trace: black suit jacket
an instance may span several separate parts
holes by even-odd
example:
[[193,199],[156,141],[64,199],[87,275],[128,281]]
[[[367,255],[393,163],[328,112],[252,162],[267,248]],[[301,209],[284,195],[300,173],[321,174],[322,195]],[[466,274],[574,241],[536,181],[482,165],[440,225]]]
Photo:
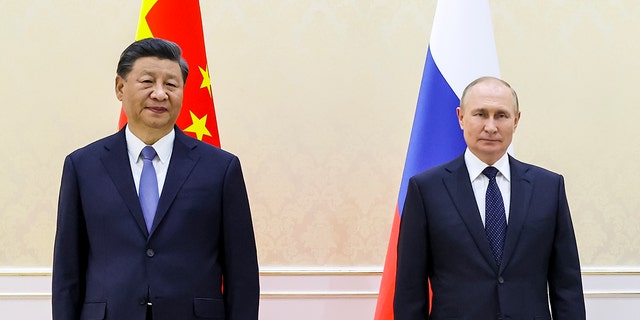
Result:
[[124,130],[73,152],[65,159],[59,200],[57,229],[55,242],[52,286],[53,320],[85,319],[144,320],[148,301],[153,303],[154,320],[217,319],[255,320],[258,316],[259,284],[255,242],[247,195],[239,161],[234,155],[189,137],[177,128],[171,160],[151,231],[147,231],[130,167]]
[[[511,180],[511,204],[502,264],[499,269],[494,260],[475,199],[464,157],[460,158],[411,177],[400,226],[396,287],[394,310],[396,320],[421,319],[467,319],[472,320],[495,319],[544,319],[575,320],[585,319],[585,310],[578,253],[562,176],[541,168],[520,162],[510,156]],[[432,313],[428,316],[429,304],[428,280],[432,286]]]

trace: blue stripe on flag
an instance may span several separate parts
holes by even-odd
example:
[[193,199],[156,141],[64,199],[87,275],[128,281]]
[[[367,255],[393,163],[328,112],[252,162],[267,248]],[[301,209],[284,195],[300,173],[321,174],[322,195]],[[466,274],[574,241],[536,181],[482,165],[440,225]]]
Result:
[[410,140],[398,199],[398,209],[401,216],[409,181],[412,176],[436,165],[449,161],[462,154],[466,147],[456,114],[456,109],[459,105],[460,100],[442,75],[431,54],[431,50],[429,47],[427,54]]

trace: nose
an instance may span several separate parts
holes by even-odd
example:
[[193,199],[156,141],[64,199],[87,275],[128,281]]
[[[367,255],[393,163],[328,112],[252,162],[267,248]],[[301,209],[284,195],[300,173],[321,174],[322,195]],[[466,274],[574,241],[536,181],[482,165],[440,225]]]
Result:
[[484,130],[489,133],[496,133],[497,131],[497,127],[495,122],[494,119],[490,118],[488,119],[487,119],[485,123]]
[[151,98],[156,100],[160,100],[160,101],[164,100],[168,98],[168,96],[166,92],[161,84],[156,84],[153,89],[152,93],[151,94]]

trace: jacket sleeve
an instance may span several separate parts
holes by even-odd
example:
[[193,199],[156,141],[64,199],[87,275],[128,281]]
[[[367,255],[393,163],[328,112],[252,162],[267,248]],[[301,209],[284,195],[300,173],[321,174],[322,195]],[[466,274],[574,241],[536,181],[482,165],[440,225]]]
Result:
[[553,315],[553,319],[564,320],[580,320],[586,319],[586,315],[578,251],[564,184],[564,180],[561,175],[559,179],[558,196],[558,209],[555,233],[549,268],[549,273],[548,278],[550,303]]
[[258,320],[259,288],[259,275],[255,240],[248,198],[239,159],[235,156],[230,162],[225,175],[222,195],[223,203],[223,288],[225,303],[226,319],[233,320]]
[[54,248],[52,287],[52,306],[53,320],[66,320],[79,318],[84,297],[84,278],[87,255],[87,237],[80,197],[77,176],[72,159],[69,155],[65,160],[63,170],[58,205],[56,234]]
[[396,320],[423,319],[428,319],[429,313],[428,267],[429,247],[427,242],[428,236],[428,223],[421,193],[415,179],[411,177],[409,184],[401,220],[399,232],[396,283],[394,299],[394,316]]

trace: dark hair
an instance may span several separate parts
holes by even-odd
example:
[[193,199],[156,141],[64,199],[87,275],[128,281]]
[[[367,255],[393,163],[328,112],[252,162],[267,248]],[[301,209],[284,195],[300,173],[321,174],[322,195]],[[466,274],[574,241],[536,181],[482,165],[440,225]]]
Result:
[[188,63],[181,57],[182,51],[180,47],[176,43],[160,38],[147,38],[141,40],[135,41],[124,50],[121,55],[117,67],[117,74],[124,79],[132,69],[137,59],[144,57],[154,57],[162,59],[167,59],[179,63],[183,78],[184,84],[186,82],[189,71]]

